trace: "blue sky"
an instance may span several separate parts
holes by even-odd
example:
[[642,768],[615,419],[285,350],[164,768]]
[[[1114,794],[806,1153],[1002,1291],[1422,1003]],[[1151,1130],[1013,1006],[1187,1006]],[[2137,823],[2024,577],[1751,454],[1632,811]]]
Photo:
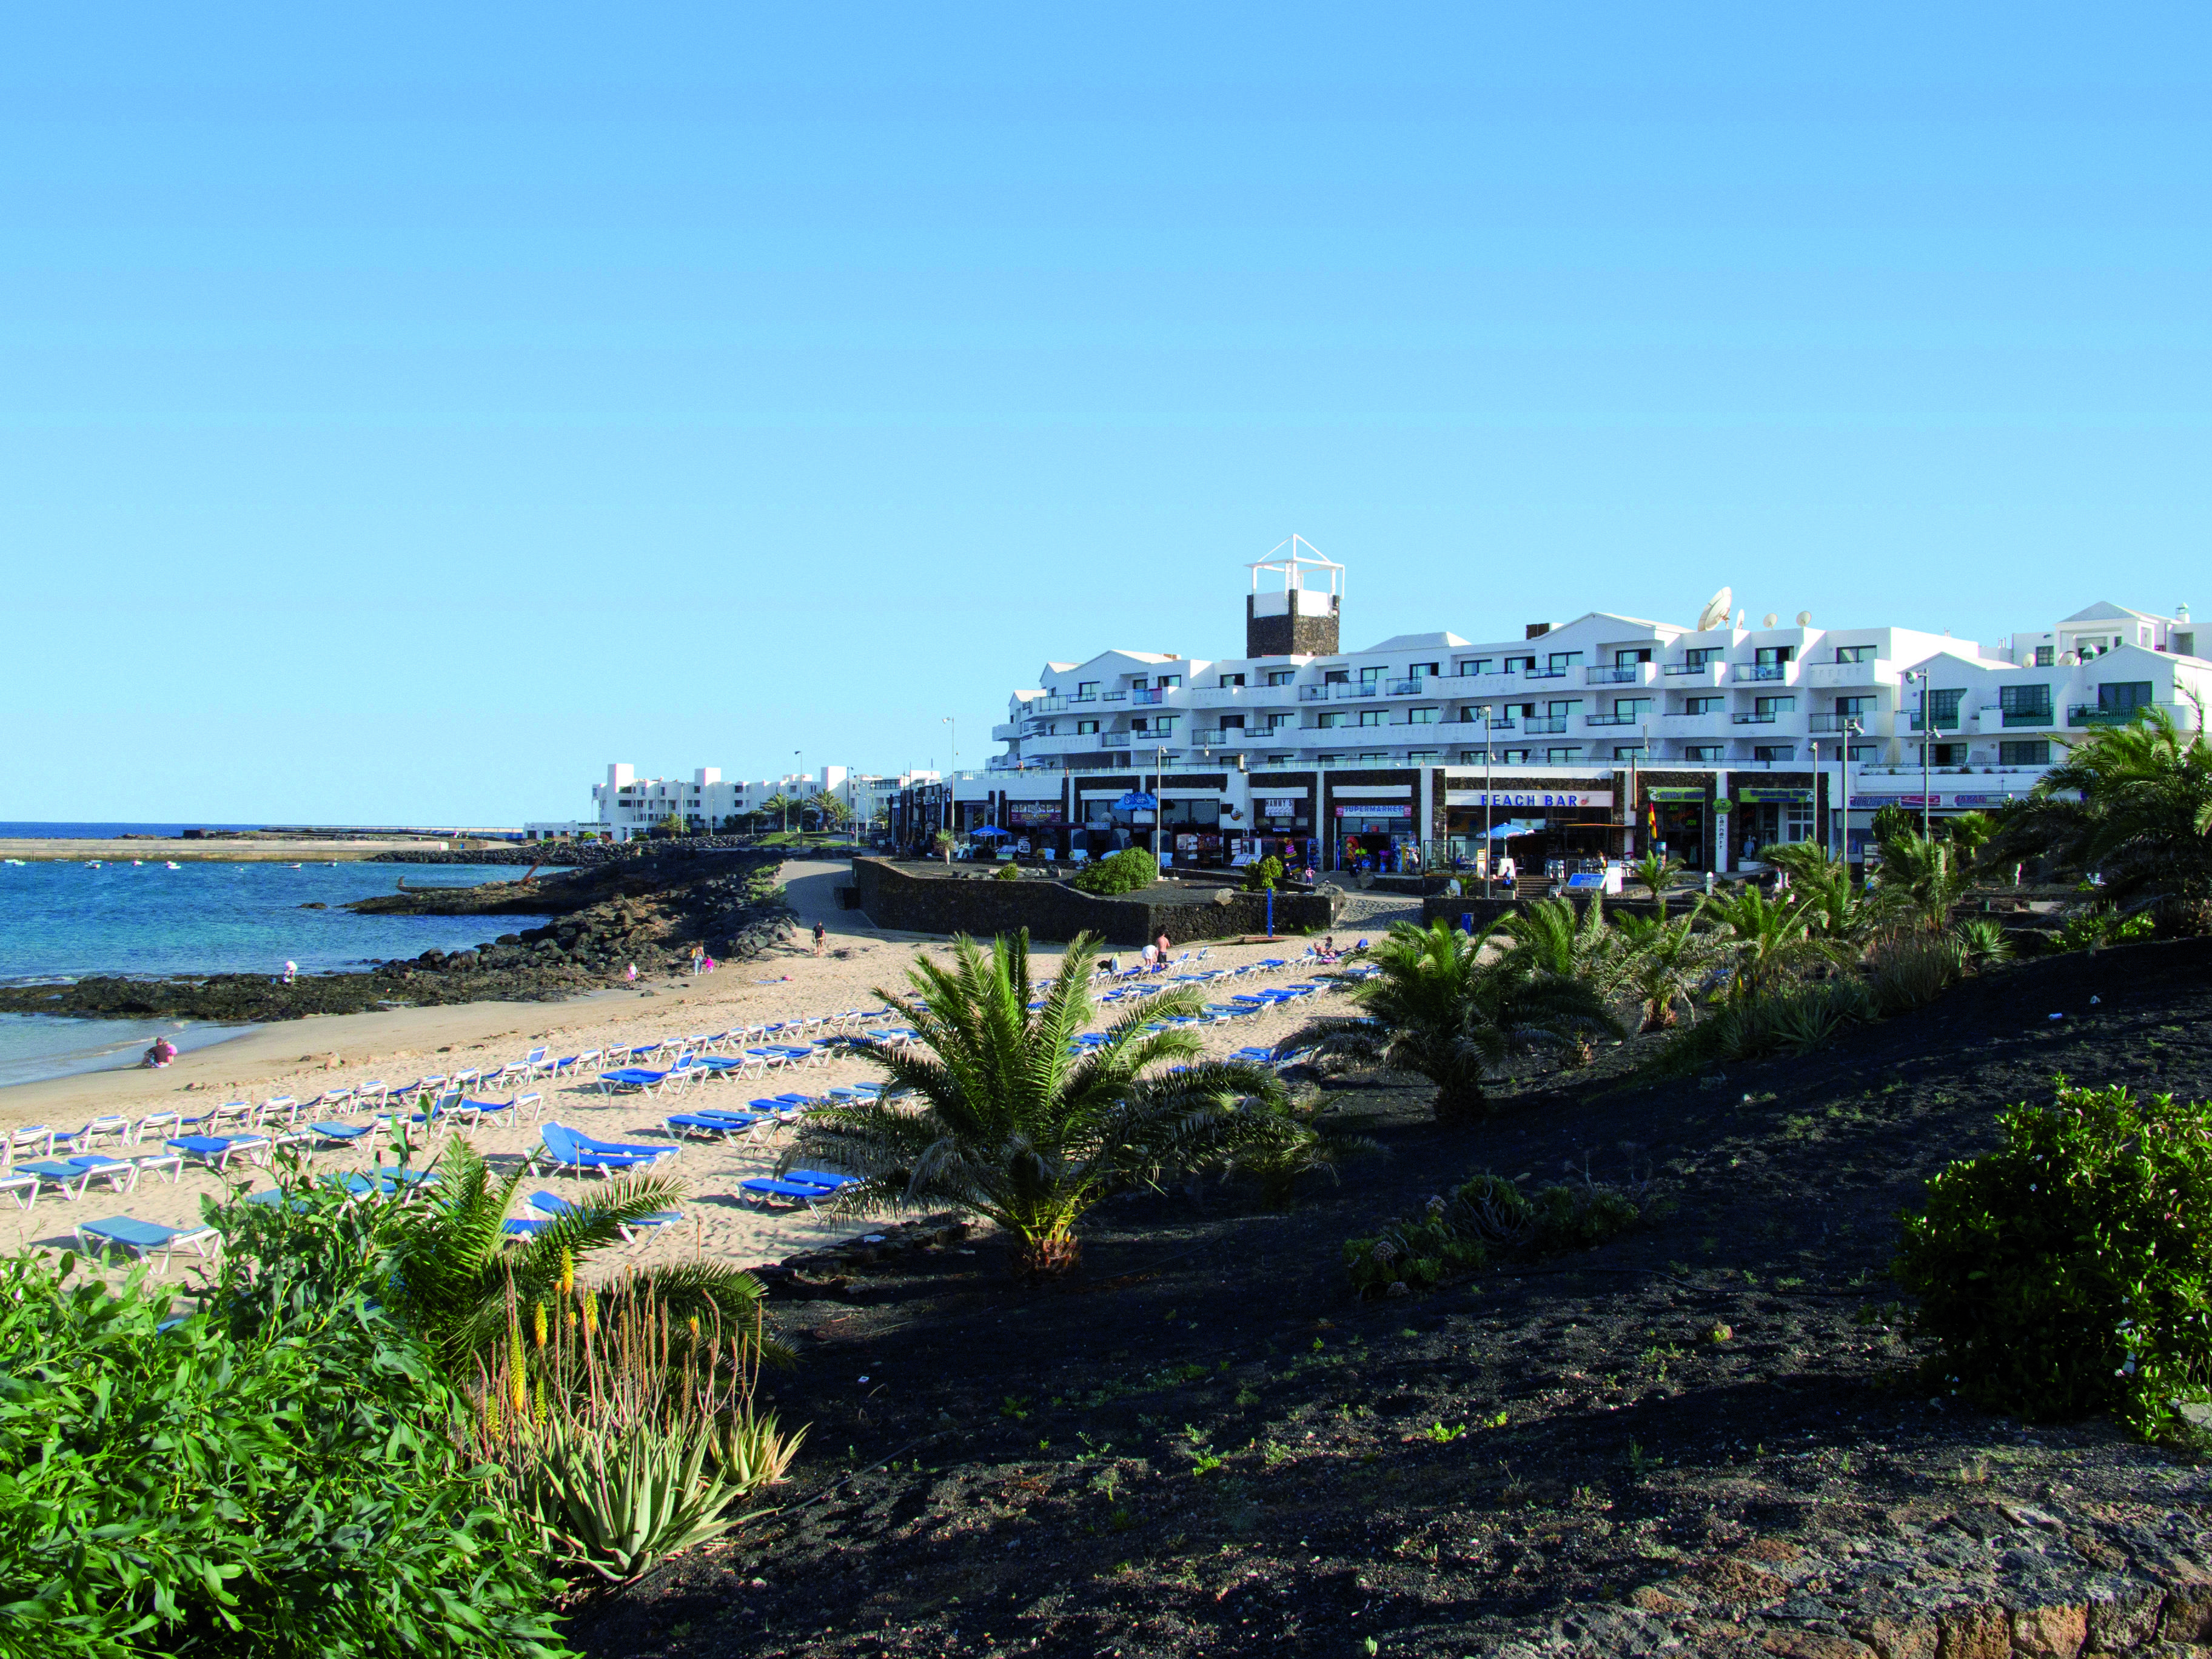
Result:
[[17,17],[0,86],[0,528],[9,621],[0,818],[507,822],[580,813],[605,761],[754,776],[829,761],[884,769],[949,759],[941,715],[959,717],[965,763],[1042,661],[1121,646],[1222,656],[1241,649],[1243,567],[1295,529],[1349,568],[1347,642],[1443,626],[1480,639],[1600,606],[1682,622],[1723,582],[1752,609],[1995,636],[2092,602],[2207,605],[2211,15],[2200,8],[1271,7],[404,8],[343,18],[298,9],[52,9]]

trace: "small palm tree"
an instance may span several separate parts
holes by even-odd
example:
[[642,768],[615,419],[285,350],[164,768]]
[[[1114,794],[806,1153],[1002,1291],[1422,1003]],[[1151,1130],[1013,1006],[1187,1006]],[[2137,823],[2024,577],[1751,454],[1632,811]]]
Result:
[[1954,908],[1966,897],[1972,881],[1973,852],[1942,838],[1908,832],[1883,840],[1876,902],[1881,908],[1902,923],[1935,933],[1948,927]]
[[1677,1024],[1679,1013],[1726,955],[1721,935],[1698,928],[1704,908],[1701,903],[1680,919],[1627,917],[1617,923],[1626,963],[1626,985],[1636,994],[1641,1011],[1641,1030],[1648,1032],[1669,1029]]
[[[679,1183],[645,1172],[612,1180],[528,1238],[510,1246],[502,1233],[506,1213],[527,1170],[520,1168],[496,1181],[475,1150],[456,1139],[435,1161],[439,1180],[424,1188],[416,1214],[398,1249],[395,1277],[405,1316],[453,1368],[504,1338],[508,1329],[510,1286],[519,1306],[549,1304],[568,1294],[580,1265],[592,1253],[620,1240],[623,1226],[668,1208],[684,1195]],[[631,1281],[636,1291],[681,1318],[713,1312],[728,1330],[756,1330],[755,1311],[763,1295],[760,1282],[743,1271],[699,1261],[653,1266],[637,1270]],[[788,1357],[771,1346],[770,1357]]]
[[1311,1050],[1326,1059],[1362,1060],[1421,1075],[1437,1086],[1434,1109],[1440,1120],[1462,1121],[1486,1110],[1485,1075],[1515,1049],[1541,1043],[1571,1044],[1596,1032],[1620,1033],[1603,998],[1586,979],[1552,973],[1516,948],[1482,960],[1483,943],[1441,919],[1425,928],[1409,922],[1396,923],[1370,955],[1380,975],[1355,984],[1351,994],[1362,1015],[1311,1022],[1275,1045],[1279,1056]]
[[1637,879],[1644,884],[1650,898],[1658,903],[1662,917],[1666,908],[1665,890],[1684,871],[1686,866],[1679,860],[1654,850],[1646,853],[1630,866]]
[[877,1101],[819,1110],[806,1118],[785,1161],[861,1176],[837,1201],[848,1213],[945,1204],[987,1216],[1012,1237],[1013,1270],[1026,1277],[1065,1273],[1079,1260],[1076,1224],[1102,1200],[1210,1165],[1243,1147],[1282,1139],[1285,1091],[1267,1066],[1200,1060],[1203,1045],[1194,1032],[1161,1022],[1200,1012],[1203,997],[1194,989],[1169,990],[1117,1018],[1099,1046],[1079,1056],[1072,1042],[1093,1017],[1087,988],[1098,941],[1079,935],[1042,999],[1033,998],[1027,932],[995,939],[988,953],[965,935],[957,939],[952,968],[922,960],[908,972],[912,999],[877,991],[920,1035],[930,1054],[871,1050],[895,1086],[921,1102]]
[[1789,874],[1790,893],[1813,933],[1850,946],[1863,945],[1883,930],[1886,921],[1879,908],[1870,902],[1862,888],[1853,886],[1849,865],[1814,842],[1770,845],[1760,851],[1759,860]]
[[1758,998],[1803,971],[1838,961],[1840,952],[1836,945],[1813,934],[1805,903],[1795,900],[1771,901],[1757,886],[1747,886],[1733,899],[1709,902],[1705,914],[1725,932],[1735,995],[1745,1000]]
[[1601,897],[1595,894],[1580,911],[1569,898],[1559,897],[1536,901],[1503,919],[1498,930],[1512,942],[1521,971],[1587,983],[1601,995],[1609,995],[1619,987],[1626,967],[1620,938],[1609,925]]
[[2100,729],[2077,745],[2038,783],[2027,803],[2008,812],[2002,845],[2018,857],[2049,852],[2070,872],[2099,876],[2102,904],[2118,913],[2148,912],[2170,933],[2212,933],[2212,746],[2203,731],[2204,709],[2198,704],[2196,732],[2185,732],[2163,708],[2142,710],[2126,726]]

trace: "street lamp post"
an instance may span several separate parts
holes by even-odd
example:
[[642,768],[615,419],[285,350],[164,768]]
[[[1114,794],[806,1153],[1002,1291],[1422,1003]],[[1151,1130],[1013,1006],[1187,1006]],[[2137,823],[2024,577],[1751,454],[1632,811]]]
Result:
[[955,796],[957,788],[957,761],[956,716],[941,717],[941,721],[950,728],[951,763],[945,782],[945,827],[951,830],[957,835]]
[[1929,671],[1924,668],[1908,672],[1907,678],[1917,679],[1920,684],[1920,720],[1923,767],[1923,833],[1924,841],[1932,835],[1931,808],[1933,715],[1929,705]]
[[[803,792],[805,780],[805,770],[803,762],[803,750],[795,749],[793,752],[795,760],[799,763],[797,770],[800,781],[800,787]],[[801,805],[802,828],[803,832],[803,822],[804,805],[802,794]]]
[[1496,861],[1496,851],[1492,840],[1493,790],[1492,735],[1493,705],[1486,702],[1480,705],[1485,732],[1485,827],[1482,849],[1486,899],[1494,896],[1493,872]]

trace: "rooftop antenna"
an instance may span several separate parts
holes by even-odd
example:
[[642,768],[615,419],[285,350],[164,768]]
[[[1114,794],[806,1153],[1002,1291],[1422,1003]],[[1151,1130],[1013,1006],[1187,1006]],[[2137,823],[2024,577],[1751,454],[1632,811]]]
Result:
[[1701,632],[1709,631],[1725,626],[1733,604],[1732,589],[1724,586],[1715,593],[1700,612],[1696,631]]

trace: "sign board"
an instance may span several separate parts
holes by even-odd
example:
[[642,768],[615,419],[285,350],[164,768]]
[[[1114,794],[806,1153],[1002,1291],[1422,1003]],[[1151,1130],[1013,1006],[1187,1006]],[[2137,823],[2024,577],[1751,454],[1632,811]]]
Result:
[[1811,803],[1814,798],[1811,789],[1743,787],[1737,791],[1737,799],[1749,802]]
[[1259,808],[1262,816],[1286,817],[1294,817],[1304,810],[1304,798],[1285,798],[1267,797],[1259,801]]
[[1661,802],[1704,802],[1707,798],[1707,790],[1699,787],[1654,787],[1647,789],[1646,793],[1650,800]]
[[1409,804],[1364,803],[1338,804],[1334,810],[1338,817],[1351,817],[1367,818],[1411,818],[1414,811]]
[[1611,807],[1615,797],[1611,790],[1580,791],[1521,791],[1469,789],[1446,791],[1446,804],[1449,806],[1491,806],[1520,808]]
[[1054,826],[1063,823],[1063,811],[1060,802],[1007,802],[1006,810],[1008,821],[1017,826]]

